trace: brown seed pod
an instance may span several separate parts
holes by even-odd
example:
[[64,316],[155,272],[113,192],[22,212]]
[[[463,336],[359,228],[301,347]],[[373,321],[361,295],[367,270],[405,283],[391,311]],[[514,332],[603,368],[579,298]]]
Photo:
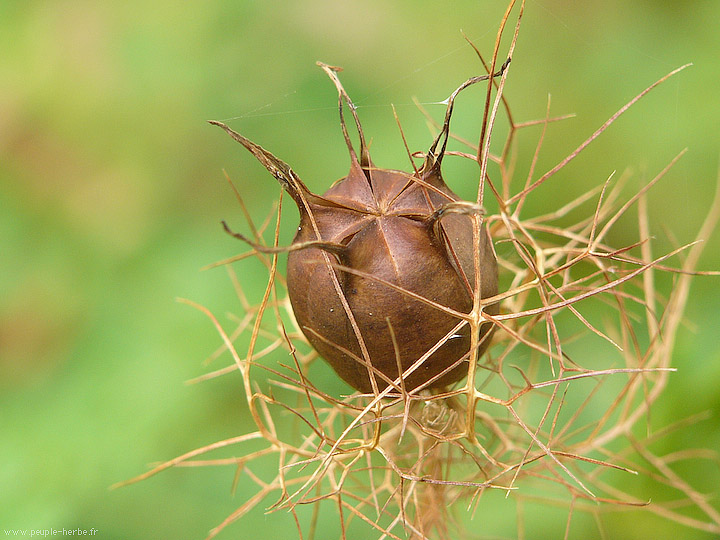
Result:
[[[381,391],[391,384],[399,389],[442,388],[466,376],[471,345],[470,326],[456,315],[469,313],[473,306],[476,267],[471,214],[479,212],[475,205],[462,202],[446,185],[439,170],[446,147],[454,98],[463,88],[488,77],[471,78],[450,97],[443,128],[427,154],[422,168],[412,174],[373,167],[356,111],[337,77],[338,68],[319,63],[336,85],[339,95],[341,124],[351,158],[350,173],[330,188],[322,197],[312,193],[289,166],[259,146],[219,122],[215,122],[252,153],[267,168],[293,198],[300,211],[300,225],[287,257],[287,289],[296,319],[309,342],[347,383],[364,393]],[[497,295],[497,264],[487,231],[480,229],[478,267],[481,299]],[[360,157],[354,152],[343,117],[343,102],[349,106],[360,136]],[[487,322],[480,327],[479,355],[489,346],[493,325]],[[484,307],[486,313],[497,314],[496,304]],[[231,233],[246,241],[242,235]]]

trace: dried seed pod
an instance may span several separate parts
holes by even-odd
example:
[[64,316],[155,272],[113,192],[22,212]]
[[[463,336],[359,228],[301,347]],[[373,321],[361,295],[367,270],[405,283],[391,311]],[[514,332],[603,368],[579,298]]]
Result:
[[[339,93],[341,124],[351,158],[350,173],[321,196],[312,193],[287,164],[223,124],[214,121],[253,154],[267,168],[292,197],[300,210],[301,222],[287,258],[287,289],[296,319],[310,343],[347,383],[364,393],[382,390],[389,384],[409,391],[419,387],[440,388],[462,379],[467,373],[471,344],[470,327],[455,315],[469,313],[473,305],[473,291],[476,284],[472,219],[468,214],[477,211],[472,204],[464,203],[445,185],[439,170],[445,150],[454,98],[461,89],[487,77],[472,78],[451,95],[443,129],[430,148],[422,168],[411,174],[395,170],[378,169],[372,165],[355,108],[336,76],[339,68],[320,64],[336,85]],[[479,243],[479,269],[480,298],[488,298],[497,294],[497,264],[487,232],[481,228]],[[354,152],[343,117],[343,102],[349,106],[360,136],[360,157]],[[488,347],[493,327],[489,322],[480,327],[479,355]],[[484,312],[496,315],[498,305],[488,305]]]

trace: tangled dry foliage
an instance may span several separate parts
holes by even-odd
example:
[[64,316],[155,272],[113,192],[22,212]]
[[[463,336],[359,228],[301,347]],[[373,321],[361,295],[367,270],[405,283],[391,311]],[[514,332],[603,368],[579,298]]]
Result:
[[[485,226],[493,239],[507,288],[495,298],[476,299],[473,310],[461,319],[475,331],[487,319],[497,326],[493,344],[484,358],[472,354],[465,383],[444,393],[406,392],[400,380],[377,395],[331,396],[307,377],[309,366],[318,360],[295,323],[282,276],[278,272],[278,242],[282,197],[277,209],[277,224],[271,249],[253,249],[221,263],[229,270],[244,312],[228,332],[206,308],[192,304],[207,314],[223,338],[221,353],[230,354],[235,362],[200,379],[239,371],[256,430],[191,451],[130,481],[138,481],[170,467],[208,465],[236,467],[235,483],[255,483],[257,492],[210,533],[208,539],[264,502],[267,511],[289,511],[295,518],[299,539],[319,538],[320,506],[331,506],[341,538],[456,538],[465,513],[476,517],[476,532],[483,533],[485,504],[496,493],[514,500],[520,539],[532,525],[523,509],[533,503],[562,509],[567,518],[565,538],[573,536],[573,519],[584,512],[593,519],[602,538],[604,513],[618,510],[651,512],[689,527],[720,534],[720,511],[673,470],[675,463],[685,460],[717,460],[709,451],[688,451],[664,456],[653,453],[650,445],[670,432],[696,420],[684,418],[660,431],[649,430],[649,411],[668,383],[674,340],[687,299],[704,238],[709,236],[720,213],[720,191],[695,241],[660,256],[652,255],[645,193],[667,173],[682,153],[630,198],[623,195],[623,179],[608,178],[605,184],[544,215],[529,217],[522,211],[527,200],[650,90],[684,68],[678,68],[638,94],[557,165],[540,176],[534,171],[547,126],[559,118],[517,123],[502,93],[510,68],[488,83],[480,144],[466,143],[470,151],[449,153],[478,162],[480,179],[475,207],[480,208],[488,194],[497,200],[497,214],[471,213],[476,233]],[[250,306],[234,268],[254,257],[267,267],[268,279],[261,304]],[[514,173],[516,137],[521,130],[540,132],[529,175],[522,180]],[[649,502],[647,494],[623,492],[617,485],[617,476],[635,475],[662,486],[669,493],[666,502]],[[620,248],[607,245],[608,232],[622,219],[625,227],[630,218],[637,221],[637,242]],[[499,155],[489,152],[494,124],[503,110],[511,129]],[[497,70],[501,38],[515,2],[511,2],[501,25],[490,66],[477,53],[488,74]],[[262,234],[270,222],[256,228],[243,206],[255,244],[268,246]],[[240,457],[199,458],[222,447],[232,447]],[[663,296],[654,285],[658,276],[670,276],[669,296]],[[522,12],[521,4],[507,58],[512,57]],[[484,314],[483,306],[501,301],[499,316]],[[340,108],[353,105],[338,82]],[[275,463],[273,477],[265,477],[269,462]],[[457,91],[448,102],[447,125]],[[243,336],[248,349],[237,350]]]

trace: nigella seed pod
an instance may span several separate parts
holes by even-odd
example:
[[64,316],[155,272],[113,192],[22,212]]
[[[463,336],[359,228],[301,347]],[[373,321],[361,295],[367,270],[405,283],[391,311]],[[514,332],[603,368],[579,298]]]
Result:
[[[351,158],[350,174],[333,185],[322,197],[312,193],[289,166],[259,146],[219,122],[215,122],[252,153],[268,169],[295,201],[300,211],[300,225],[287,256],[287,289],[296,319],[309,342],[345,381],[364,394],[384,390],[389,384],[398,389],[443,388],[467,375],[471,344],[470,326],[456,315],[472,311],[475,283],[480,284],[480,299],[497,295],[497,264],[486,229],[480,229],[477,280],[472,217],[474,206],[463,202],[446,186],[439,170],[447,142],[454,98],[461,89],[487,77],[472,78],[451,95],[442,131],[434,141],[421,168],[410,173],[373,167],[357,113],[336,74],[339,69],[319,63],[338,88],[341,125]],[[343,104],[347,102],[360,136],[360,157],[354,151],[343,117]],[[493,325],[488,322],[480,326],[478,358],[490,343]],[[497,314],[497,303],[484,307],[484,313]]]

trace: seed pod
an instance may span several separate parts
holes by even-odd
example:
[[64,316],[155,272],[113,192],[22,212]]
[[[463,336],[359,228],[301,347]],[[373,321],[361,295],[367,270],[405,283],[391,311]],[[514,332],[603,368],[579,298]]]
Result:
[[[446,186],[439,171],[447,142],[453,101],[459,90],[486,77],[471,78],[451,96],[443,128],[428,152],[423,167],[412,173],[375,168],[371,162],[356,110],[336,76],[339,69],[320,64],[338,88],[341,123],[351,159],[350,173],[330,188],[322,197],[311,193],[289,166],[265,150],[219,122],[215,122],[252,153],[291,195],[300,210],[300,224],[292,245],[288,248],[287,275],[288,292],[296,319],[309,342],[345,381],[364,394],[385,389],[388,384],[401,388],[399,376],[411,367],[401,383],[407,391],[420,387],[442,388],[466,376],[471,345],[470,327],[451,312],[469,314],[473,305],[473,291],[476,284],[472,219],[468,213],[475,212],[474,206],[463,202]],[[481,229],[479,241],[479,269],[480,298],[488,298],[497,294],[497,264],[487,231]],[[343,102],[349,106],[360,136],[360,157],[354,152],[343,117]],[[493,326],[487,322],[480,327],[479,356],[489,344]],[[486,313],[497,314],[497,304],[484,307]]]

